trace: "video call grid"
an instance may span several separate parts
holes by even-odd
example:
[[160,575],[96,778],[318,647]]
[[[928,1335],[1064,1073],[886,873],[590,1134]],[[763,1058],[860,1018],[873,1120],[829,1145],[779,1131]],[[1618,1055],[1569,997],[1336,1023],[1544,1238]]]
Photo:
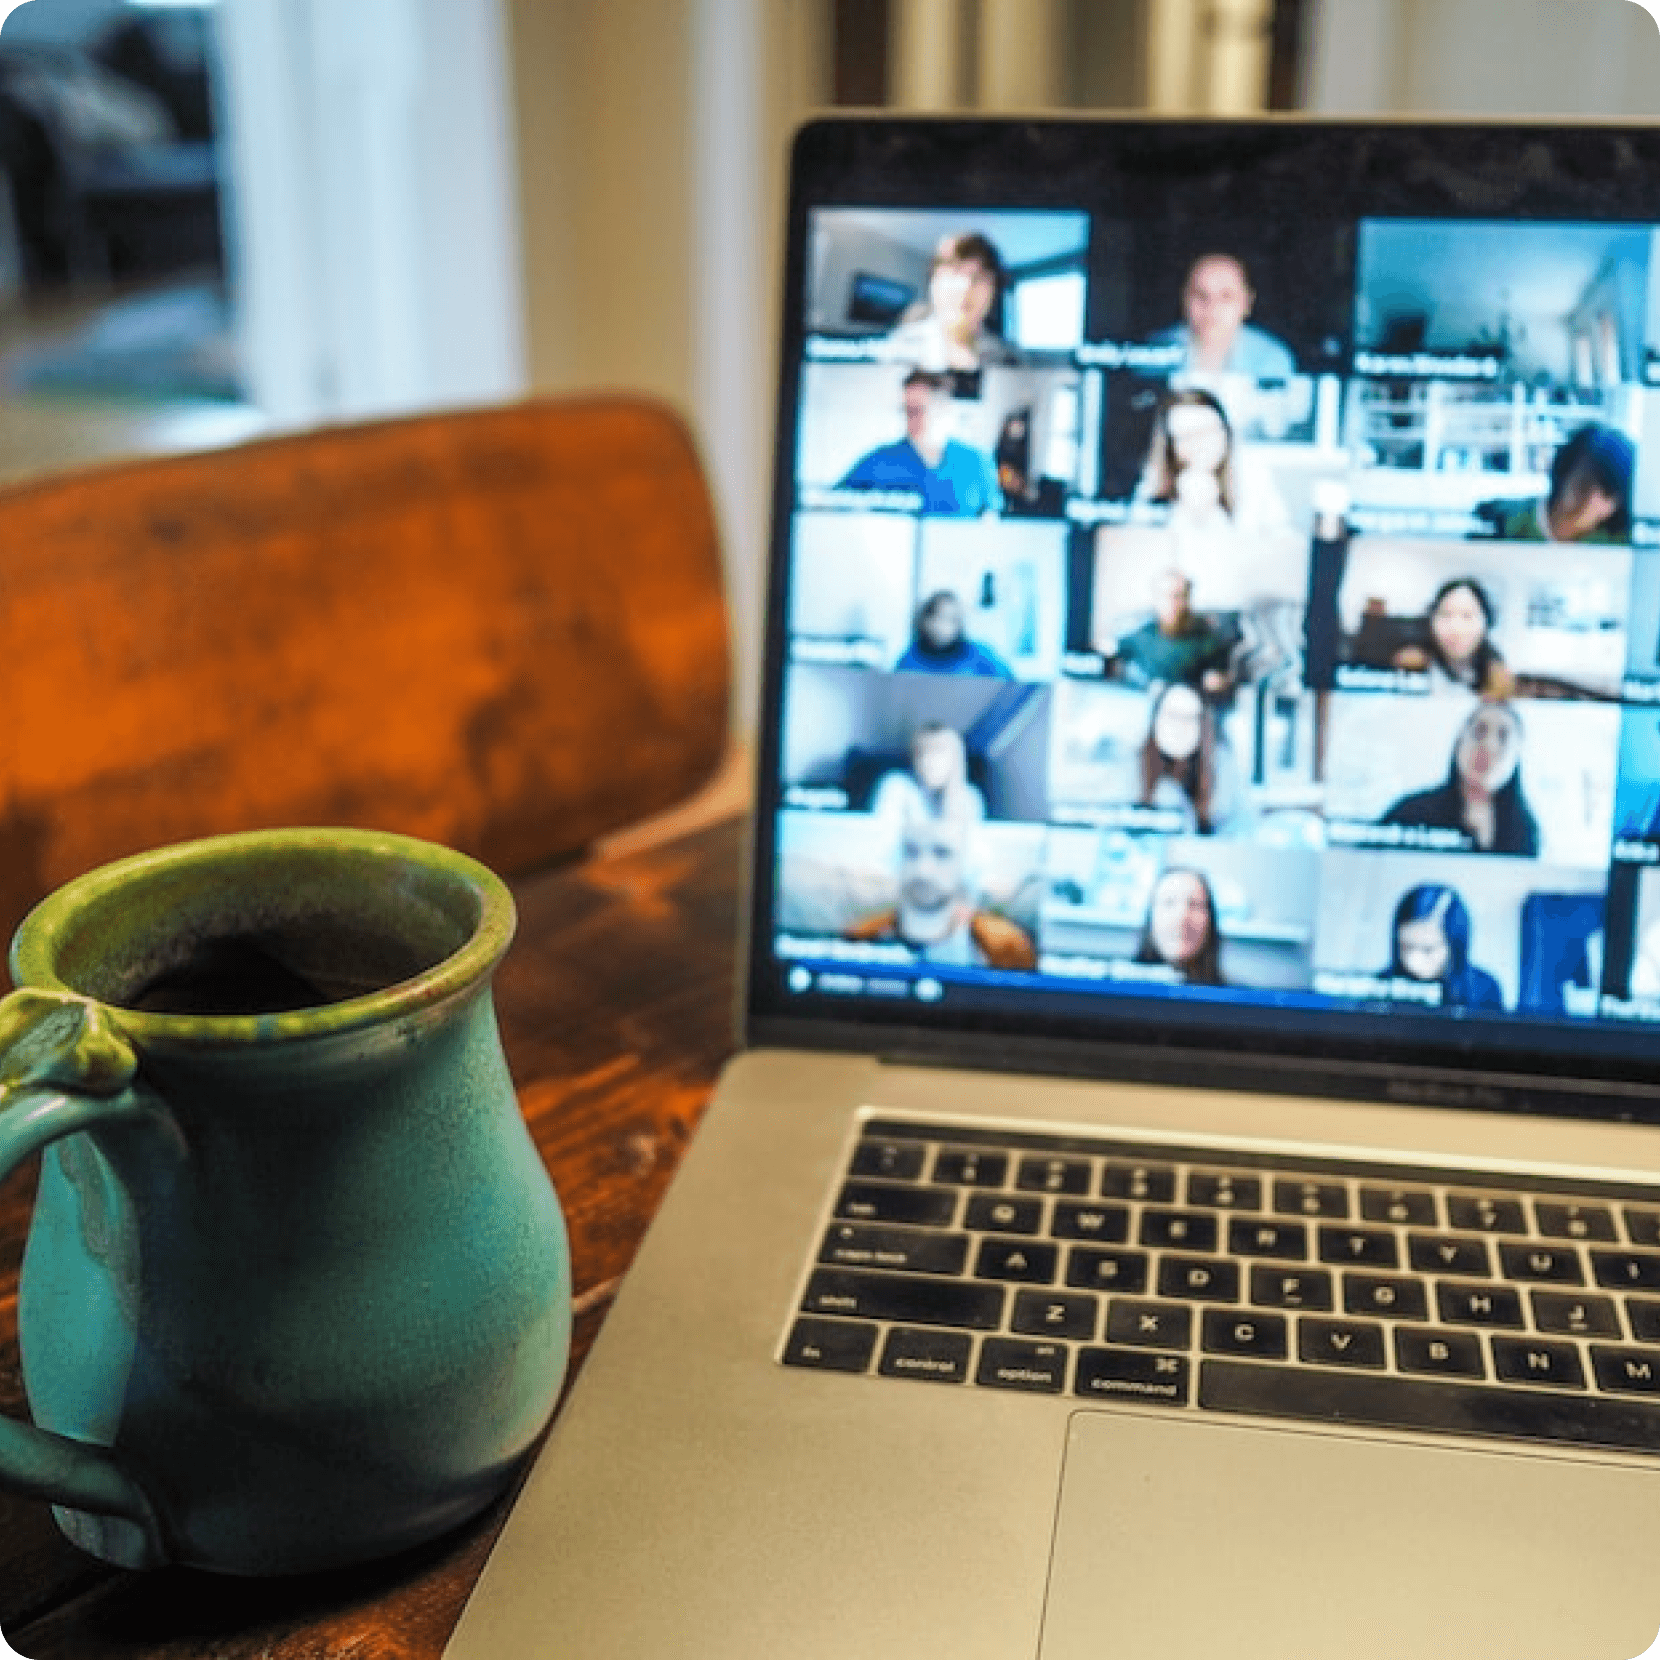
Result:
[[[832,210],[816,214],[799,442],[777,905],[781,953],[1017,970],[1062,977],[1552,1015],[1660,1016],[1642,942],[1660,830],[1660,756],[1652,751],[1660,612],[1651,488],[1640,465],[1657,373],[1650,227],[1383,220],[1307,232],[1334,280],[1272,291],[1246,228],[1138,259],[1131,228],[1078,215]],[[926,943],[893,895],[922,869],[928,836],[963,919],[947,941]],[[1461,316],[1444,287],[1449,269],[1488,273],[1486,312]],[[984,706],[965,713],[947,681],[983,682]],[[1473,808],[1459,782],[1484,768],[1495,787]]]

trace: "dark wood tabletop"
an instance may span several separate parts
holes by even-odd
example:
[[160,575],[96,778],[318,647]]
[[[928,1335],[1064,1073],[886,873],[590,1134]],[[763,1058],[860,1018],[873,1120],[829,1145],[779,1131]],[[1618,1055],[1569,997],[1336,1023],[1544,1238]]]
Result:
[[[734,992],[742,820],[731,817],[701,830],[629,852],[605,853],[518,881],[519,934],[496,979],[496,998],[504,1042],[527,1120],[560,1196],[571,1233],[577,1312],[571,1374],[579,1368],[706,1104],[715,1075],[734,1046]],[[506,1498],[459,1532],[390,1563],[302,1579],[241,1581],[172,1568],[138,1575],[88,1559],[60,1537],[45,1505],[0,1496],[0,1630],[13,1649],[33,1660],[334,1660],[431,1660],[440,1655],[508,1511]],[[32,1167],[0,1187],[0,1410],[17,1416],[25,1411],[15,1333],[17,1275],[33,1197]]]

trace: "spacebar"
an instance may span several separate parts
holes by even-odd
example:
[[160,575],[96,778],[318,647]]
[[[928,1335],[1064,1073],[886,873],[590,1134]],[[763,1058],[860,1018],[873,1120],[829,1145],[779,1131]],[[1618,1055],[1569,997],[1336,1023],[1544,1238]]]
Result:
[[1396,1376],[1260,1365],[1216,1360],[1201,1363],[1198,1396],[1201,1408],[1301,1420],[1611,1447],[1660,1453],[1660,1403],[1601,1396],[1424,1381]]

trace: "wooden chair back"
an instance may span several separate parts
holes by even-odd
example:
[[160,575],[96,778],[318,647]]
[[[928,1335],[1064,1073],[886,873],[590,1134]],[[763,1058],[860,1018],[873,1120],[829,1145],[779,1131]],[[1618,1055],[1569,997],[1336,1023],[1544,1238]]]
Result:
[[677,803],[711,775],[723,754],[729,723],[728,635],[716,527],[698,459],[683,427],[668,411],[642,400],[554,400],[320,430],[207,453],[115,465],[0,490],[0,946],[32,903],[75,874],[129,852],[205,834],[292,823],[386,827],[451,844],[509,875],[578,851],[599,835]]

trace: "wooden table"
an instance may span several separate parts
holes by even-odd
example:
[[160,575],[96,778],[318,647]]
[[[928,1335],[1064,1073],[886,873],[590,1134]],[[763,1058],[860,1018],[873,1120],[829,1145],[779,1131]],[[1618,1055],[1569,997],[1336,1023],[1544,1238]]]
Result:
[[[581,1364],[706,1103],[718,1067],[734,1046],[735,937],[742,836],[742,820],[731,820],[641,851],[601,856],[517,882],[521,930],[495,984],[505,1046],[528,1121],[561,1197],[571,1232],[577,1307],[572,1372]],[[137,1575],[98,1564],[63,1541],[44,1506],[0,1496],[0,1628],[13,1648],[33,1660],[206,1660],[373,1660],[439,1656],[508,1510],[505,1500],[455,1535],[386,1565],[294,1580],[229,1580],[180,1569]],[[33,1195],[33,1172],[26,1170],[0,1189],[0,1411],[24,1411],[15,1330],[17,1273]]]

